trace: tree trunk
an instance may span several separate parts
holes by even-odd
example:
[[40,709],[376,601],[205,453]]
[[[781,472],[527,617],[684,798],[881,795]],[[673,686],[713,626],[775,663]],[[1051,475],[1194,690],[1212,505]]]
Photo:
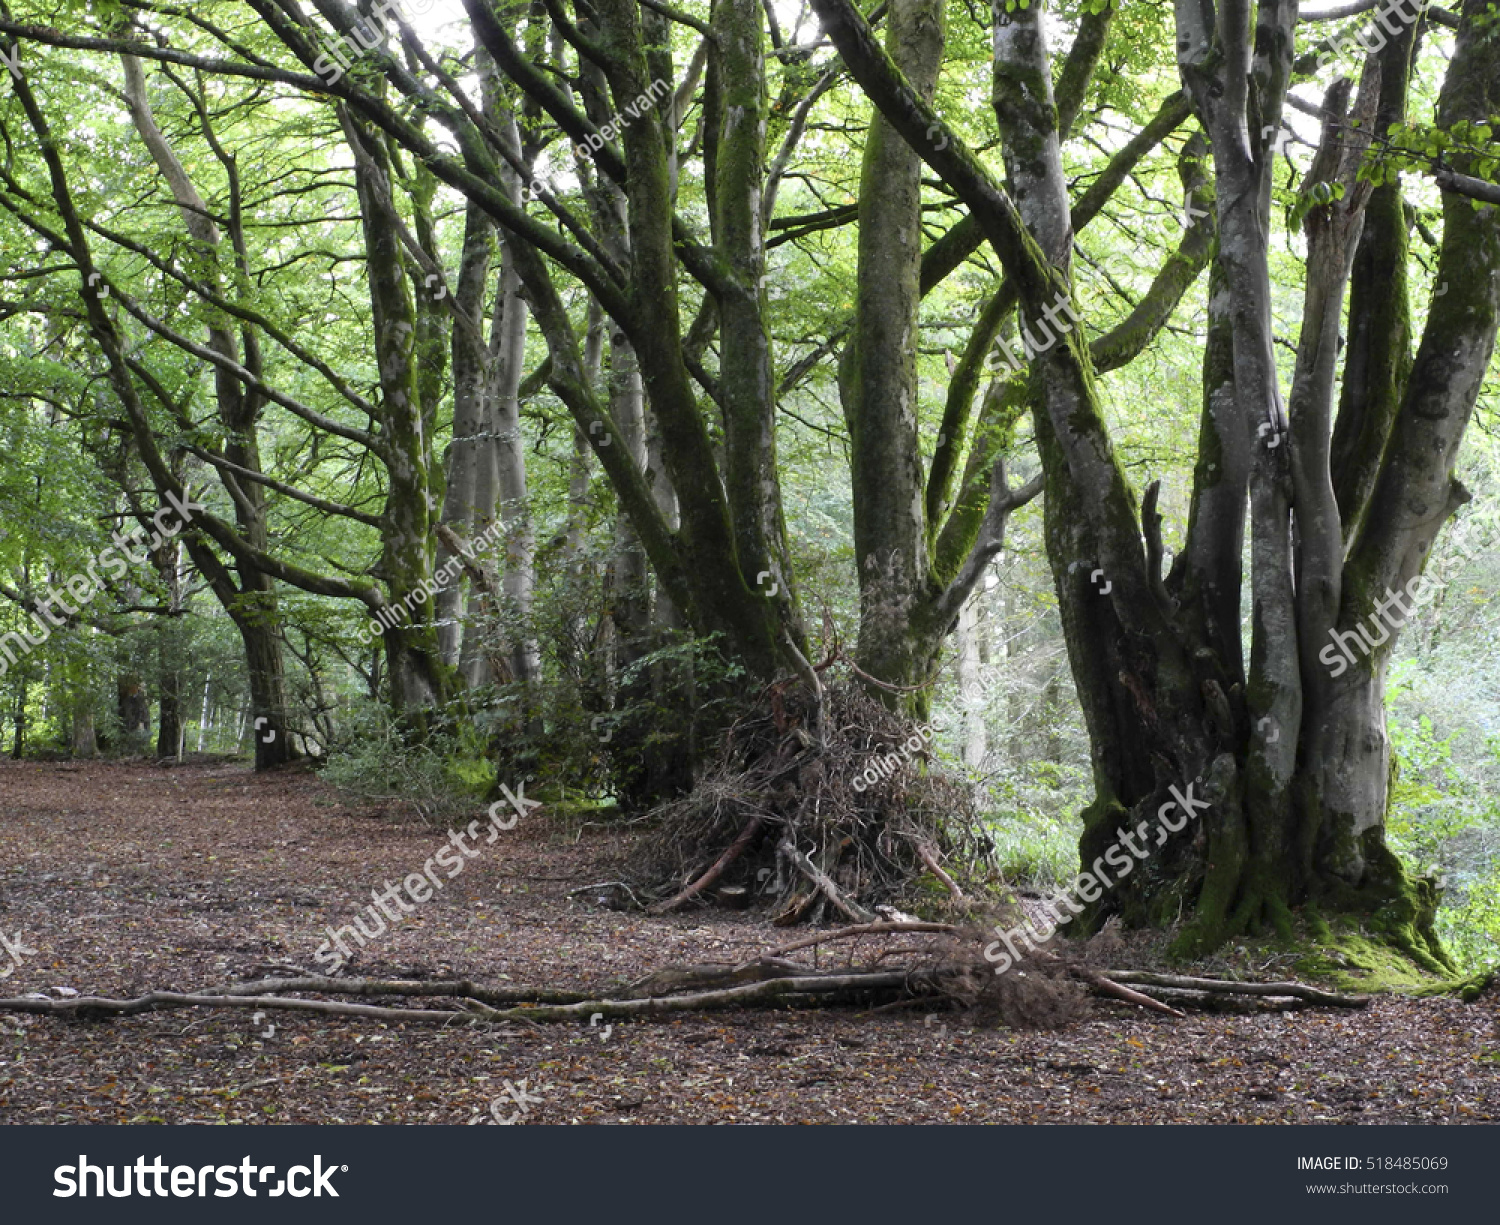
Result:
[[[1007,481],[1006,456],[1028,395],[1024,379],[1000,373],[990,346],[1008,329],[1020,290],[1012,277],[999,284],[984,304],[960,359],[951,362],[948,392],[935,454],[924,480],[917,443],[917,375],[915,357],[921,296],[976,245],[983,233],[973,214],[921,256],[921,161],[953,143],[930,123],[900,132],[879,98],[866,147],[861,199],[858,293],[852,336],[841,361],[841,393],[850,429],[856,553],[861,579],[860,661],[864,672],[907,691],[878,687],[881,699],[923,716],[943,642],[1004,539],[1008,515],[1041,491],[1038,481],[1012,491]],[[904,0],[891,9],[886,43],[891,61],[902,70],[908,106],[923,107],[934,91],[943,50],[943,7],[926,0]],[[1027,82],[1026,107],[1039,108],[1065,128],[1075,118],[1113,18],[1113,8],[1085,16],[1059,81],[1056,100],[1046,65]],[[1129,319],[1108,341],[1123,351],[1140,351],[1192,279],[1191,259],[1182,261],[1185,272],[1153,290],[1142,319]],[[1066,232],[1070,219],[1064,194],[1023,197],[1023,212],[1034,222],[1040,201],[1053,210],[1049,224]],[[1102,200],[1087,198],[1078,207],[1076,225],[1095,216]],[[1057,132],[1052,129],[1036,153],[1056,152]],[[1048,189],[1062,186],[1059,171],[1048,179]]]
[[[520,402],[528,318],[511,242],[503,243],[494,327],[491,340],[492,362],[488,400],[495,443],[497,514],[503,526],[503,570],[502,585],[510,642],[509,660],[511,674],[526,691],[528,708],[535,697],[531,692],[540,676],[540,651],[533,623],[535,576],[535,533],[531,516],[524,440],[521,427]],[[513,115],[507,117],[505,136],[519,149],[519,135]],[[508,187],[519,201],[521,185],[513,178]]]
[[[1200,445],[1187,542],[1166,576],[1157,484],[1138,506],[1104,425],[1091,364],[1108,346],[1081,344],[1071,330],[1031,362],[1037,436],[1047,478],[1047,540],[1074,677],[1092,743],[1096,798],[1086,811],[1081,857],[1099,892],[1084,886],[1090,927],[1109,914],[1160,927],[1187,918],[1179,948],[1204,949],[1240,933],[1290,932],[1293,907],[1352,916],[1429,971],[1450,968],[1431,929],[1435,890],[1409,878],[1384,843],[1389,758],[1382,717],[1384,667],[1402,621],[1390,612],[1397,587],[1421,603],[1419,575],[1440,526],[1467,497],[1451,470],[1492,353],[1500,307],[1500,211],[1475,207],[1441,174],[1445,221],[1436,300],[1394,416],[1376,393],[1369,420],[1332,420],[1340,310],[1359,239],[1366,189],[1356,177],[1384,66],[1373,66],[1351,111],[1330,95],[1331,119],[1299,209],[1309,229],[1309,266],[1289,425],[1274,362],[1269,270],[1274,147],[1294,54],[1295,2],[1266,0],[1257,6],[1209,2],[1177,5],[1179,72],[1212,146],[1218,246],[1211,280]],[[995,10],[995,107],[1009,183],[1003,192],[876,49],[869,30],[846,0],[813,0],[825,29],[884,115],[964,200],[1017,285],[1024,319],[1034,325],[1065,297],[1071,243],[1040,5]],[[1487,0],[1464,0],[1436,126],[1483,122],[1500,109],[1500,28],[1486,18]],[[1369,356],[1402,330],[1403,308],[1376,313],[1367,295],[1350,329],[1364,336],[1352,378],[1377,389],[1399,375],[1400,362]],[[1241,660],[1238,592],[1247,503],[1251,530],[1251,659]],[[1453,153],[1458,176],[1474,168],[1468,153]],[[1369,641],[1352,645],[1363,621]],[[1372,473],[1363,448],[1379,453]]]
[[268,769],[292,760],[293,752],[288,740],[285,700],[285,670],[279,633],[242,609],[233,618],[240,635],[247,663],[255,763],[256,770]]
[[184,734],[183,711],[183,675],[179,643],[184,596],[180,544],[174,540],[164,540],[153,552],[152,559],[165,591],[169,616],[160,618],[154,627],[157,650],[157,669],[159,690],[157,756],[162,759],[181,760]]
[[70,750],[73,757],[91,759],[98,756],[93,694],[80,692],[73,695],[70,713]]
[[13,760],[21,760],[24,754],[25,736],[27,722],[26,709],[26,686],[24,680],[18,680],[16,686],[16,696],[12,711],[13,742],[11,756]]
[[341,108],[346,137],[354,154],[382,391],[381,456],[390,481],[382,522],[381,571],[389,590],[392,614],[382,633],[389,662],[392,709],[412,734],[424,735],[430,713],[442,705],[448,693],[451,672],[444,664],[435,624],[435,542],[431,480],[434,469],[426,401],[432,391],[430,366],[439,357],[438,338],[429,334],[427,311],[418,309],[409,286],[402,228],[392,194],[392,163],[383,138],[376,131]]
[[[921,263],[921,159],[877,110],[871,121],[862,168],[856,307],[853,330],[840,364],[840,389],[850,436],[850,457],[854,494],[854,542],[861,592],[860,626],[857,653],[862,669],[881,680],[909,686],[927,680],[935,661],[934,628],[945,634],[949,626],[933,627],[926,607],[934,595],[924,507],[924,484],[917,439],[918,384],[916,359]],[[888,21],[887,50],[921,98],[931,99],[943,60],[945,8],[941,0],[894,0]]]
[[149,699],[139,675],[124,673],[117,679],[117,711],[120,722],[124,752],[131,754],[145,753],[149,741],[150,727],[150,708]]
[[982,600],[977,595],[965,603],[955,635],[955,677],[960,694],[964,694],[961,751],[963,764],[971,770],[981,770],[988,750],[985,711],[987,704],[980,683],[979,607]]
[[[209,265],[208,283],[221,287],[222,234],[186,169],[158,125],[149,103],[144,74],[138,58],[122,55],[127,95],[134,125],[173,194],[187,232]],[[205,547],[189,541],[189,551],[244,637],[247,625],[255,625],[254,635],[280,636],[275,580],[247,556],[239,559],[237,584]],[[261,473],[257,431],[263,400],[223,365],[214,366],[216,403],[225,434],[224,458],[248,474]],[[274,734],[255,748],[258,770],[291,760],[292,750],[286,724],[287,706],[278,646],[274,670],[264,671],[271,652],[263,643],[252,650],[247,640],[246,659],[253,694],[259,694],[255,717]],[[242,539],[254,549],[265,550],[269,544],[265,487],[257,481],[224,476]],[[209,348],[230,363],[243,366],[258,379],[264,372],[258,338],[250,326],[243,329],[244,355],[233,331],[220,322],[207,327]],[[237,174],[232,164],[228,165],[236,255],[243,265],[244,250]],[[172,744],[171,756],[180,753],[181,725],[175,690],[171,697],[174,727],[168,727],[164,714],[161,745]]]
[[210,728],[210,694],[211,674],[205,674],[205,679],[195,751],[201,754],[204,750],[206,741]]
[[[441,521],[455,531],[462,540],[473,541],[485,535],[491,525],[495,499],[494,442],[487,415],[485,391],[490,367],[488,348],[479,330],[459,326],[452,329],[453,412],[452,437]],[[474,204],[466,209],[465,236],[455,294],[457,308],[476,322],[484,317],[494,235],[493,222]],[[483,684],[483,653],[472,663],[460,659],[465,634],[461,616],[464,604],[462,579],[444,585],[435,601],[441,657],[446,665],[457,668],[468,685]],[[444,546],[439,548],[438,560],[444,567],[452,556]]]

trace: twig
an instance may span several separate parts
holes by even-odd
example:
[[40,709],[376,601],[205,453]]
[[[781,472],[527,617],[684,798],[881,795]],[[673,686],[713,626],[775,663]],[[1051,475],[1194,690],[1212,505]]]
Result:
[[836,940],[865,935],[875,935],[896,932],[917,932],[950,933],[958,930],[950,924],[921,921],[877,921],[808,936],[793,942],[779,946],[766,952],[763,957],[778,957],[803,948]]
[[626,882],[617,880],[596,883],[580,887],[569,891],[565,896],[570,898],[577,895],[597,890],[617,887],[622,889],[629,894],[632,900],[637,906],[641,904],[635,893]]
[[857,666],[851,658],[841,653],[839,657],[843,662],[847,664],[855,676],[868,684],[887,692],[894,693],[916,693],[930,688],[937,682],[934,680],[911,686],[882,681],[866,673]]
[[963,903],[967,900],[961,889],[946,871],[937,862],[935,851],[928,844],[916,839],[911,839],[919,857],[928,868],[950,892],[956,902]]
[[812,698],[814,728],[820,748],[826,752],[829,746],[825,716],[824,689],[817,672],[798,648],[789,631],[783,629],[783,642],[797,672],[809,689]]

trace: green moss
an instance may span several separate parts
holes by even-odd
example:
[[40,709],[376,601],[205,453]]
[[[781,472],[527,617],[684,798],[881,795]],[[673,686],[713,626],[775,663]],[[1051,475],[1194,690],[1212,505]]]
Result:
[[1284,940],[1294,939],[1294,916],[1289,906],[1279,896],[1272,896],[1267,899],[1266,910],[1273,926],[1279,937]]
[[1401,994],[1421,996],[1463,992],[1467,981],[1456,979],[1420,963],[1386,941],[1380,933],[1372,932],[1351,921],[1340,921],[1332,927],[1321,921],[1317,948],[1307,950],[1294,963],[1300,976],[1325,981],[1336,989],[1363,994]]
[[1332,930],[1327,921],[1314,906],[1309,906],[1304,910],[1303,919],[1309,933],[1318,941],[1327,944],[1333,941]]
[[[1461,980],[1457,985],[1457,992],[1464,1003],[1473,1003],[1486,991],[1500,982],[1500,968],[1473,975],[1467,979]],[[1500,1053],[1496,1054],[1495,1058],[1500,1058]]]
[[[1387,937],[1352,918],[1328,919],[1313,907],[1271,916],[1276,934],[1234,941],[1233,947],[1214,946],[1220,957],[1229,957],[1235,966],[1260,967],[1270,961],[1291,962],[1293,977],[1343,992],[1362,995],[1391,994],[1414,996],[1456,995],[1470,1003],[1496,982],[1497,970],[1463,979],[1447,972],[1435,972],[1388,942]],[[1178,962],[1193,963],[1203,956],[1205,948],[1185,931],[1167,950]]]

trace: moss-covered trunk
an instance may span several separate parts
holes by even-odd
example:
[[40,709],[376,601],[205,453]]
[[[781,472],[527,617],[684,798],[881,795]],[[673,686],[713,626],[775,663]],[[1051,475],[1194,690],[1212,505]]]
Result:
[[[849,430],[855,545],[861,597],[858,655],[862,669],[881,680],[908,686],[928,679],[935,660],[934,637],[926,623],[926,606],[933,596],[918,435],[917,345],[922,245],[921,212],[921,158],[877,111],[872,117],[863,157],[855,319],[840,366],[840,391]],[[931,99],[943,61],[944,7],[940,0],[896,0],[890,11],[886,47],[921,96]]]
[[378,445],[389,483],[381,525],[382,552],[378,567],[388,589],[391,608],[383,633],[389,664],[392,710],[415,732],[422,733],[432,712],[446,701],[453,671],[444,664],[436,624],[436,596],[433,474],[435,469],[426,404],[432,393],[431,375],[442,355],[440,337],[431,334],[411,290],[393,190],[393,163],[382,135],[341,109],[346,138],[355,154],[355,179],[359,198],[381,390]]
[[[1164,586],[1197,685],[1164,684],[1161,674],[1117,679],[1085,662],[1100,653],[1100,635],[1074,627],[1069,639],[1081,692],[1135,706],[1138,719],[1094,732],[1101,787],[1081,845],[1086,869],[1128,833],[1147,837],[1147,854],[1093,911],[1155,926],[1185,919],[1182,948],[1205,949],[1237,935],[1289,930],[1297,906],[1317,915],[1347,914],[1429,971],[1451,970],[1431,925],[1437,897],[1430,883],[1410,876],[1384,842],[1393,764],[1385,722],[1386,667],[1402,627],[1437,587],[1423,571],[1437,532],[1467,497],[1451,469],[1491,356],[1500,309],[1500,215],[1449,191],[1436,279],[1447,291],[1433,301],[1415,359],[1407,357],[1410,318],[1404,274],[1405,237],[1398,190],[1359,181],[1368,133],[1402,117],[1415,37],[1409,26],[1368,61],[1356,96],[1345,81],[1326,98],[1324,139],[1303,190],[1308,251],[1301,338],[1285,419],[1273,375],[1257,374],[1269,313],[1254,290],[1267,259],[1264,224],[1220,208],[1224,239],[1211,297],[1200,463],[1188,544]],[[1480,120],[1500,107],[1500,33],[1468,3],[1438,109],[1438,127]],[[1203,60],[1183,65],[1215,140],[1220,197],[1268,199],[1270,149],[1252,147],[1247,159],[1222,110],[1228,100]],[[1274,116],[1290,51],[1287,10],[1263,5],[1251,78],[1251,96],[1239,103]],[[1225,631],[1237,600],[1237,556],[1247,490],[1255,593],[1249,668],[1239,667],[1237,635]],[[1202,703],[1202,731],[1166,727],[1152,712]],[[1202,807],[1192,831],[1161,826],[1180,817],[1179,795],[1191,782]],[[1339,325],[1352,268],[1347,347]],[[1127,762],[1152,762],[1148,782]],[[1333,414],[1340,373],[1345,393]]]
[[[1074,679],[1090,735],[1096,794],[1081,843],[1093,922],[1111,913],[1145,925],[1184,923],[1183,946],[1205,948],[1236,934],[1288,928],[1297,905],[1352,913],[1428,969],[1445,965],[1431,929],[1432,889],[1408,877],[1382,841],[1390,771],[1383,721],[1384,664],[1400,625],[1383,626],[1393,594],[1420,573],[1436,534],[1465,496],[1451,468],[1493,350],[1500,292],[1500,211],[1460,197],[1461,179],[1443,173],[1445,230],[1436,281],[1447,286],[1434,303],[1409,378],[1383,347],[1403,343],[1404,304],[1374,309],[1377,295],[1405,291],[1401,278],[1375,279],[1393,257],[1390,207],[1381,207],[1375,237],[1356,262],[1369,183],[1357,173],[1375,120],[1407,86],[1402,58],[1414,40],[1398,36],[1386,61],[1368,67],[1355,102],[1346,83],[1328,97],[1328,127],[1296,215],[1307,219],[1308,269],[1296,370],[1288,398],[1277,375],[1271,309],[1272,179],[1282,107],[1294,67],[1294,0],[1235,6],[1208,2],[1176,6],[1178,69],[1212,154],[1214,246],[1200,436],[1188,534],[1168,574],[1156,483],[1139,503],[1115,453],[1094,383],[1093,360],[1118,361],[1114,345],[1084,345],[1072,329],[1031,360],[1029,389],[1046,480],[1047,542]],[[848,0],[812,0],[825,30],[883,115],[962,200],[1014,281],[1024,326],[1033,327],[1068,300],[1071,244],[1041,5],[994,6],[995,107],[1008,180],[1003,190],[899,72]],[[1500,110],[1500,33],[1482,0],[1464,0],[1436,126],[1479,123]],[[1343,375],[1378,395],[1346,398],[1333,421],[1345,288],[1354,262],[1361,266]],[[1363,619],[1376,638],[1340,666],[1326,654]],[[1247,528],[1251,603],[1248,627],[1240,612]],[[1458,176],[1472,173],[1472,158],[1453,152]]]

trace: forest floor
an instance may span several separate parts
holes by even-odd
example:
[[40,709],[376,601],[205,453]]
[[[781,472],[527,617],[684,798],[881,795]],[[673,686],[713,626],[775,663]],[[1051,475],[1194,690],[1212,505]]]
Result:
[[[971,1027],[960,1014],[841,1009],[690,1014],[597,1027],[561,1024],[447,1028],[303,1014],[189,1010],[89,1023],[0,1012],[0,1123],[342,1123],[787,1122],[1431,1123],[1500,1121],[1500,995],[1493,989],[1479,1000],[1379,998],[1366,1010],[1168,1017],[1097,1001],[1092,1018],[1060,1032]],[[223,986],[296,966],[320,974],[312,952],[369,901],[371,891],[419,870],[447,833],[390,809],[347,800],[303,770],[256,777],[241,763],[168,767],[141,763],[0,764],[0,931],[27,950],[15,966],[0,947],[0,995],[122,995]],[[740,961],[786,939],[755,913],[702,910],[659,919],[603,909],[569,891],[617,876],[628,843],[619,831],[572,827],[533,815],[488,847],[434,897],[359,953],[347,973],[375,977],[463,977],[499,984],[606,990],[668,964]],[[852,951],[822,952],[822,968],[840,964]]]

